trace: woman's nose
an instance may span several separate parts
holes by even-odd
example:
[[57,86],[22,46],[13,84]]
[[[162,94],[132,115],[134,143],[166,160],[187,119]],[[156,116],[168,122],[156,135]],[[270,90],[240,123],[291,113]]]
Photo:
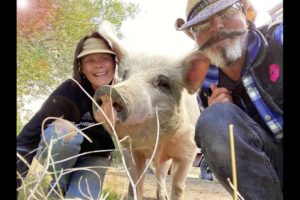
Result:
[[97,61],[95,64],[95,65],[97,68],[101,68],[102,66],[102,62],[101,61]]

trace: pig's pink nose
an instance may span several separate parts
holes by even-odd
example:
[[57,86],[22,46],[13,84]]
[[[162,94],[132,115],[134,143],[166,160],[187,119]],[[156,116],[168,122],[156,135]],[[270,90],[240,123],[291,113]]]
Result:
[[[100,107],[110,107],[112,106],[116,112],[117,116],[117,119],[121,121],[125,121],[127,119],[128,115],[129,112],[127,107],[126,106],[124,99],[118,92],[116,89],[110,86],[103,86],[99,88],[94,95],[94,98],[97,103]],[[96,105],[93,105],[93,112],[95,113],[98,109]]]

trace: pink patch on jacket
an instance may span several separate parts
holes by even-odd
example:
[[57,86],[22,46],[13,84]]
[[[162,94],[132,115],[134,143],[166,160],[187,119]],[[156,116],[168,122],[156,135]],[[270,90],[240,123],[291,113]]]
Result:
[[279,77],[279,66],[275,64],[271,64],[269,67],[269,73],[270,79],[272,82],[276,82]]

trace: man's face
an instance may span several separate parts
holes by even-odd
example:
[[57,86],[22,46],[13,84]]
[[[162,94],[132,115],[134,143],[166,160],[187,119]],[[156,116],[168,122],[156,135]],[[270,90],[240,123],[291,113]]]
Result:
[[247,45],[247,24],[245,16],[240,7],[231,6],[227,8],[210,17],[210,18],[198,24],[191,27],[190,30],[200,50],[205,56],[209,58],[211,62],[221,68],[229,65],[236,60],[241,57]]

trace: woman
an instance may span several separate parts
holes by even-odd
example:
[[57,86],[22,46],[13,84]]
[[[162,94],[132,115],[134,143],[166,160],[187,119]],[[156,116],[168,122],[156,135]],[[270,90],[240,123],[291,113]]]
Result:
[[[67,198],[73,198],[86,199],[85,195],[94,199],[98,199],[105,173],[104,167],[110,165],[110,151],[99,152],[99,150],[109,150],[114,149],[114,144],[109,134],[105,131],[101,125],[94,126],[83,131],[93,142],[88,141],[83,135],[78,132],[74,126],[71,126],[61,120],[48,120],[45,125],[44,138],[41,134],[42,123],[45,118],[50,117],[60,117],[74,124],[77,128],[82,129],[95,124],[96,122],[93,116],[92,107],[92,102],[73,80],[70,79],[61,84],[48,98],[41,108],[25,126],[17,138],[17,152],[26,159],[30,165],[34,156],[42,163],[46,160],[51,139],[54,141],[51,154],[55,162],[74,156],[74,158],[61,162],[56,163],[54,166],[49,166],[48,171],[53,172],[52,175],[53,180],[51,184],[54,185],[56,179],[58,179],[59,185],[52,194],[56,195],[61,194]],[[109,44],[99,33],[93,32],[80,40],[76,48],[73,70],[73,76],[88,93],[92,96],[99,87],[105,85],[112,84],[116,65],[116,57]],[[25,178],[28,168],[21,160],[17,159],[17,171]],[[59,178],[60,171],[64,172],[79,167],[92,167],[93,172],[86,170],[78,170],[66,174]],[[78,157],[77,154],[98,150],[96,153],[90,153]],[[17,178],[17,187],[20,187],[20,180]],[[29,153],[38,148],[37,153]],[[80,190],[78,185],[80,181]]]

